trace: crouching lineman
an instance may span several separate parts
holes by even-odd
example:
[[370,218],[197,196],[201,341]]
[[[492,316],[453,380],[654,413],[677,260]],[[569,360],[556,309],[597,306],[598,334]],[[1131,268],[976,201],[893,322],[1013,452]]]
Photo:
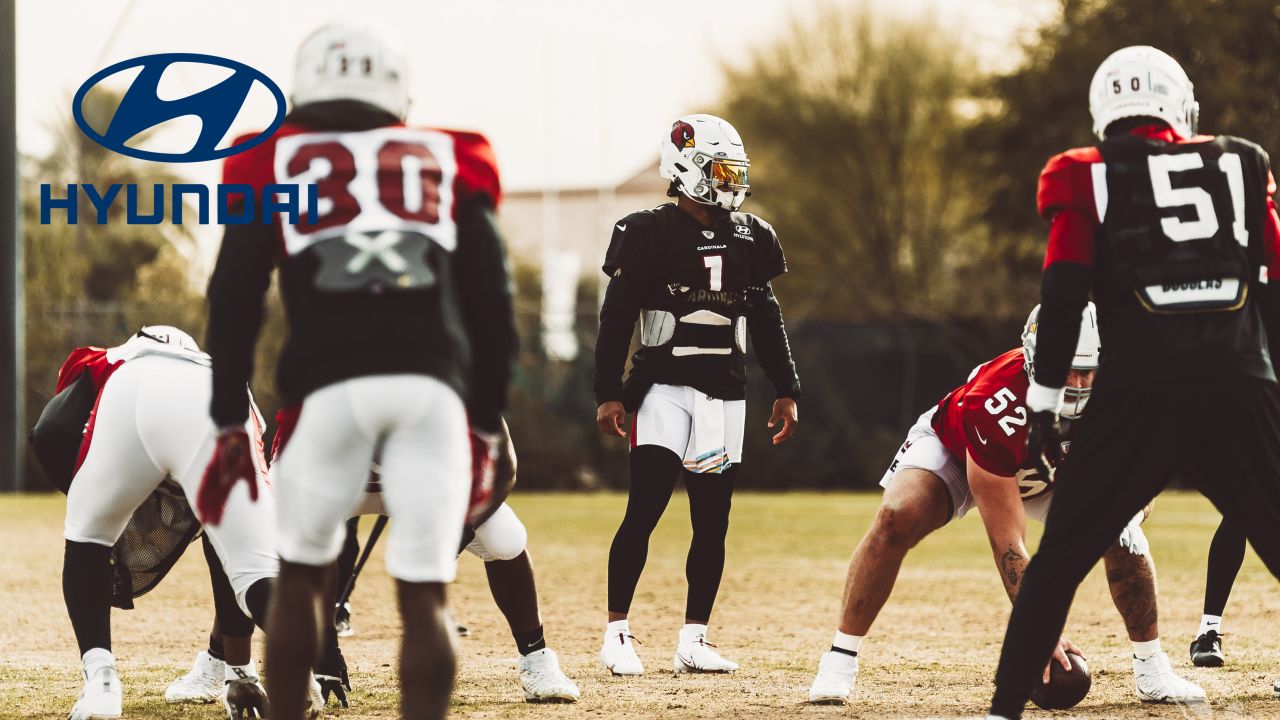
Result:
[[[207,414],[211,386],[209,358],[186,333],[169,326],[146,326],[124,344],[108,349],[88,347],[74,351],[58,373],[58,397],[74,405],[73,395],[81,394],[92,401],[77,455],[69,454],[77,468],[67,493],[63,594],[82,657],[85,685],[70,715],[72,720],[121,717],[122,689],[111,648],[110,610],[113,596],[112,550],[119,540],[122,552],[159,553],[165,561],[154,568],[145,590],[156,583],[195,535],[175,526],[191,515],[203,469],[213,450],[216,431]],[[225,571],[238,608],[262,625],[276,568],[274,508],[271,495],[238,488],[227,500],[225,523],[204,529]],[[265,698],[246,647],[240,664],[227,664],[218,685],[229,715],[265,715]],[[247,412],[237,431],[243,438],[249,473],[265,473],[261,441],[262,422],[243,383],[235,390]],[[127,525],[140,523],[148,505],[168,501],[168,511],[151,516],[141,533],[122,537]],[[138,575],[129,580],[138,595]],[[52,402],[44,415],[57,414]]]
[[377,451],[389,524],[386,564],[397,585],[403,628],[400,665],[402,717],[412,720],[445,716],[455,673],[452,626],[446,623],[445,584],[453,580],[474,469],[488,473],[496,447],[516,345],[509,279],[493,213],[499,199],[498,173],[489,143],[477,134],[410,128],[401,123],[409,104],[405,56],[389,34],[355,22],[326,25],[304,39],[297,56],[292,110],[272,138],[226,160],[223,182],[251,185],[259,195],[267,184],[316,184],[320,201],[295,217],[276,216],[275,225],[227,225],[209,290],[209,348],[215,359],[212,415],[221,432],[204,486],[210,489],[200,513],[217,514],[220,498],[240,481],[255,481],[243,462],[245,436],[240,427],[249,410],[239,389],[249,377],[272,269],[278,265],[288,321],[287,339],[277,369],[278,385],[287,405],[302,405],[297,427],[274,469],[281,569],[267,640],[267,668],[272,711],[276,720],[300,720],[306,700],[306,669],[316,659],[320,624],[333,621],[321,607],[330,567],[342,547],[344,522],[355,512]]
[[[882,480],[886,493],[875,519],[853,555],[846,580],[841,619],[830,650],[822,656],[808,699],[814,703],[844,703],[851,693],[857,675],[861,642],[888,598],[906,553],[926,536],[976,506],[986,528],[997,569],[1011,600],[1016,599],[1029,557],[1025,542],[1027,516],[1043,521],[1054,496],[1052,480],[1025,466],[1027,415],[1022,403],[1034,374],[1032,363],[1037,338],[1038,305],[1030,314],[1023,333],[1023,345],[975,369],[966,384],[953,391],[919,418]],[[1133,644],[1133,665],[1137,696],[1144,702],[1203,702],[1204,690],[1174,673],[1158,639],[1155,570],[1141,525],[1147,511],[1138,512],[1103,557],[1112,596]],[[1091,304],[1085,309],[1067,387],[1068,404],[1063,417],[1076,418],[1084,411],[1100,355],[1096,312]],[[1069,669],[1066,651],[1079,651],[1063,636],[1052,659]],[[1048,682],[1049,668],[1044,667],[1043,681]]]
[[[607,623],[600,657],[609,671],[620,676],[644,672],[633,645],[627,616],[647,554],[649,538],[666,507],[677,481],[683,474],[690,504],[693,535],[686,566],[688,590],[685,618],[673,660],[675,672],[733,672],[739,665],[720,656],[707,641],[707,626],[722,575],[731,498],[742,451],[745,416],[745,353],[748,327],[761,365],[778,393],[768,425],[783,424],[773,443],[785,442],[796,428],[799,388],[779,305],[769,282],[786,271],[785,257],[772,226],[755,216],[737,211],[748,194],[748,159],[740,136],[725,120],[709,115],[689,115],[678,120],[661,142],[660,171],[678,202],[631,214],[617,223],[602,269],[610,279],[601,311],[596,356],[597,425],[602,433],[622,437],[626,411],[635,413],[631,427],[630,490],[625,515],[610,548]],[[635,353],[625,386],[621,378],[637,316],[641,318],[642,347]]]

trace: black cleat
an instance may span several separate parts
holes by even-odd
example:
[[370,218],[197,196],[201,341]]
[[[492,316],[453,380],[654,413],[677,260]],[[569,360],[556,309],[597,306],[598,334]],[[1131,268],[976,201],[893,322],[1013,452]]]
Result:
[[349,603],[343,603],[336,606],[334,622],[338,637],[343,638],[348,637],[354,634],[354,630],[351,623],[351,611]]
[[455,632],[457,637],[469,637],[471,633],[468,627],[464,625],[460,624],[456,624]]
[[1190,648],[1191,660],[1196,667],[1222,667],[1225,663],[1225,657],[1222,651],[1222,637],[1216,630],[1209,630],[1191,643]]

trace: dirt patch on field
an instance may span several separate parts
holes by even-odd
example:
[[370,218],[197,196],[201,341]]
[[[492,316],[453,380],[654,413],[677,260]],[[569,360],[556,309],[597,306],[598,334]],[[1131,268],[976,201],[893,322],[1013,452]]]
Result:
[[[847,558],[878,504],[876,495],[807,494],[743,494],[735,499],[727,568],[712,627],[712,640],[744,669],[730,676],[674,676],[669,668],[684,605],[683,563],[690,531],[684,498],[677,496],[655,537],[631,618],[648,674],[640,678],[611,678],[596,659],[604,621],[606,556],[625,499],[619,495],[518,494],[512,503],[529,528],[549,642],[582,690],[583,700],[575,706],[525,705],[516,677],[514,643],[489,595],[480,561],[466,556],[450,599],[456,615],[473,633],[459,641],[461,667],[455,699],[455,716],[474,718],[781,718],[785,717],[968,718],[983,716],[1009,609],[976,514],[927,539],[907,560],[898,587],[863,649],[855,702],[845,709],[802,704],[819,656],[830,642]],[[1160,500],[1147,527],[1160,575],[1162,637],[1177,669],[1206,688],[1213,702],[1201,709],[1142,705],[1134,698],[1128,643],[1099,571],[1082,585],[1067,633],[1085,651],[1094,673],[1094,689],[1083,705],[1066,713],[1028,712],[1028,718],[1280,718],[1280,701],[1271,698],[1270,681],[1278,673],[1277,586],[1251,552],[1241,573],[1225,619],[1229,667],[1219,670],[1191,669],[1186,648],[1198,623],[1208,543],[1219,518],[1198,495],[1167,495]],[[0,497],[0,578],[0,718],[65,718],[80,688],[79,663],[60,593],[62,496]],[[201,553],[192,548],[164,583],[129,612],[115,611],[113,635],[126,692],[126,718],[220,718],[220,706],[166,706],[162,691],[204,645],[213,612]],[[398,622],[390,583],[377,552],[354,597],[355,636],[343,642],[356,686],[352,709],[327,713],[343,720],[395,717],[398,703],[395,674]]]

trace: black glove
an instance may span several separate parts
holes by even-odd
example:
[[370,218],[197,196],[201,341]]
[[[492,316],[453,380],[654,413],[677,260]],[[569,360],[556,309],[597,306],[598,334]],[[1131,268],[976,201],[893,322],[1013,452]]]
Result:
[[351,688],[346,662],[339,648],[335,646],[327,649],[324,656],[313,672],[315,678],[320,687],[323,702],[327,706],[332,694],[342,708],[349,708],[347,693]]
[[1055,413],[1046,410],[1033,412],[1030,417],[1030,425],[1026,443],[1026,462],[1028,466],[1033,467],[1046,479],[1052,477],[1050,468],[1058,465],[1064,457],[1062,446],[1064,433],[1058,417]]

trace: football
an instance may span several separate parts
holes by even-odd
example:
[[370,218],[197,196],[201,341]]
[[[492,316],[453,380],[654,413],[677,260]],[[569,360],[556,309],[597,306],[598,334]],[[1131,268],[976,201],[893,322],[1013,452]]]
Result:
[[1067,655],[1072,665],[1072,670],[1065,670],[1057,661],[1051,662],[1050,683],[1039,685],[1031,694],[1031,700],[1041,709],[1056,710],[1069,709],[1080,703],[1089,693],[1091,686],[1091,675],[1086,662],[1082,656],[1068,651]]

